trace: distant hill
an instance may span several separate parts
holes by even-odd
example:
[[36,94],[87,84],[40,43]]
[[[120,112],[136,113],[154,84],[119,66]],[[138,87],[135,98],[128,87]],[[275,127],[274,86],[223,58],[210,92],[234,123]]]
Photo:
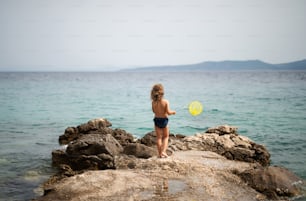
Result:
[[293,62],[280,64],[276,64],[276,65],[278,69],[289,70],[305,70],[306,68],[306,59],[302,60]]
[[156,66],[152,66],[137,68],[126,69],[121,71],[145,72],[170,71],[180,72],[195,71],[212,71],[241,70],[306,70],[306,58],[305,60],[297,61],[288,63],[276,64],[265,63],[265,62],[259,60],[233,61],[229,60],[223,61],[210,61],[194,64],[180,65]]

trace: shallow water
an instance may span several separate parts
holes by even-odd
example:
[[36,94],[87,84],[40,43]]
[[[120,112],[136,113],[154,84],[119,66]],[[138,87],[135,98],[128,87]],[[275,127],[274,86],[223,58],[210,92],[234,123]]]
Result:
[[[170,102],[170,107],[177,111],[177,115],[171,116],[169,124],[171,132],[189,135],[204,131],[208,128],[222,124],[236,125],[240,134],[247,136],[257,143],[264,144],[270,152],[273,164],[284,166],[306,179],[306,87],[306,72],[287,71],[275,72],[250,72],[208,72],[186,73],[125,73],[121,72],[113,73],[0,73],[0,162],[1,166],[0,175],[1,200],[29,200],[37,195],[37,186],[43,182],[54,171],[51,166],[51,150],[59,148],[58,138],[68,126],[76,126],[94,118],[104,117],[113,123],[113,128],[122,128],[131,133],[136,137],[140,137],[153,130],[153,125],[150,101],[150,91],[153,84],[160,82],[165,86],[165,96]],[[203,103],[204,111],[200,116],[191,116],[188,112],[188,104],[195,99]]]

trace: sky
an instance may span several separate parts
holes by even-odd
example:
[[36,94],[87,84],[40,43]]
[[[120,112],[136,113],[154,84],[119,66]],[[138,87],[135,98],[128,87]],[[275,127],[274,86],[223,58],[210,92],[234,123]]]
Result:
[[192,64],[205,61],[246,60],[258,59],[270,63],[282,63],[306,59],[306,0],[158,0],[0,0],[0,71],[25,71],[29,70],[46,71],[105,71],[128,68],[164,65]]

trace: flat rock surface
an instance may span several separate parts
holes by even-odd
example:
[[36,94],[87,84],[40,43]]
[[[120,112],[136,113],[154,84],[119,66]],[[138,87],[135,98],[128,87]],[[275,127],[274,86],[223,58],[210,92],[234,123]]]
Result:
[[[266,197],[247,186],[238,176],[232,173],[234,171],[243,171],[252,168],[256,164],[229,160],[224,157],[212,152],[206,151],[185,151],[181,152],[177,151],[169,158],[162,159],[154,157],[149,159],[138,159],[132,169],[126,169],[122,163],[122,169],[112,170],[86,171],[85,173],[66,178],[50,187],[50,192],[45,196],[37,200],[77,200],[81,201],[90,200],[125,200],[209,200],[213,201],[218,200],[243,200],[247,201],[256,200],[262,200]],[[120,155],[116,160],[120,163]],[[121,161],[127,161],[126,158]]]

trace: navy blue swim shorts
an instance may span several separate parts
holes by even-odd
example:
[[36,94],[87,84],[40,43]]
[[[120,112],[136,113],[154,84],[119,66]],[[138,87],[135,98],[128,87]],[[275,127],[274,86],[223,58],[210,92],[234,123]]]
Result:
[[153,120],[155,125],[156,126],[160,128],[165,128],[167,126],[168,122],[168,118],[159,118],[155,117]]

